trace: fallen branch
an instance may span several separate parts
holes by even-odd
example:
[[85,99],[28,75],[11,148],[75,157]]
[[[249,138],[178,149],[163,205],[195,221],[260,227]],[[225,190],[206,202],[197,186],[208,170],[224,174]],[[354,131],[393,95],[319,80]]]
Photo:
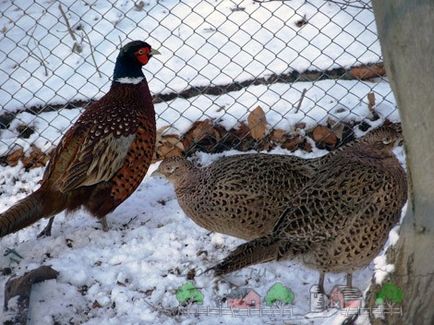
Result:
[[[56,279],[59,273],[49,266],[41,266],[38,268],[30,271],[19,277],[12,277],[8,279],[5,285],[4,302],[4,311],[10,311],[3,324],[26,324],[28,316],[31,288],[34,283],[38,283],[50,279]],[[18,295],[15,308],[9,305],[10,300]]]

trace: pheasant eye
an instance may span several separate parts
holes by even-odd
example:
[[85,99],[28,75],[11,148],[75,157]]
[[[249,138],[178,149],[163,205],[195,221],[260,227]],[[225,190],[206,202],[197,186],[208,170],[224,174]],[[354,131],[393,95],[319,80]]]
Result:
[[138,52],[139,55],[143,55],[144,54],[144,50],[142,49],[141,48]]

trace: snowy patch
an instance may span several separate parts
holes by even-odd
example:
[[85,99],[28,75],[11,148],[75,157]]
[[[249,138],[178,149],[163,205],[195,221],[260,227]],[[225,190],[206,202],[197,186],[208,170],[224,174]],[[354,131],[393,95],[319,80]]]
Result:
[[387,261],[387,257],[386,255],[382,255],[377,257],[373,260],[375,270],[375,274],[374,275],[376,283],[380,285],[387,276],[387,275],[395,270],[395,268],[393,264],[388,264]]
[[[102,324],[136,323],[181,324],[262,324],[266,321],[277,324],[283,320],[277,316],[271,318],[222,315],[214,316],[188,314],[175,316],[178,303],[175,297],[176,290],[187,281],[187,274],[196,271],[195,284],[204,295],[204,308],[217,306],[218,302],[235,287],[251,287],[263,298],[274,283],[281,282],[295,293],[294,304],[290,306],[294,315],[304,315],[310,312],[310,287],[318,282],[318,273],[292,261],[274,262],[247,268],[216,281],[211,274],[201,272],[226,256],[241,240],[228,236],[209,232],[185,217],[177,202],[172,186],[164,179],[148,177],[158,165],[154,164],[150,168],[147,176],[135,193],[108,217],[110,229],[107,233],[102,232],[99,224],[84,211],[79,211],[72,215],[58,214],[54,223],[52,237],[35,239],[45,225],[45,219],[15,234],[4,237],[0,242],[0,267],[11,266],[12,272],[19,275],[42,264],[50,265],[60,273],[58,279],[36,284],[32,292],[30,314],[32,324],[69,323]],[[36,188],[44,168],[31,169],[29,173],[18,167],[1,167],[0,182],[4,193],[0,197],[0,212]],[[354,272],[353,284],[363,291],[369,284],[373,272],[385,275],[394,267],[386,264],[385,256],[379,256],[370,267]],[[308,320],[315,325],[342,319],[342,313],[334,309],[321,313],[316,313]],[[337,284],[345,284],[344,274],[327,274],[325,281],[326,292],[330,290]],[[224,155],[240,154],[233,150],[228,152],[213,155],[198,153],[196,160],[205,165]],[[2,254],[6,248],[14,248],[23,258],[16,263]],[[295,152],[299,156],[310,157],[324,155],[327,151],[314,149],[313,153]],[[280,148],[270,153],[293,154]],[[306,319],[298,316],[292,320],[303,324]],[[2,288],[8,277],[1,275],[0,286]],[[0,302],[4,293],[0,289]]]
[[388,239],[391,246],[393,246],[398,242],[399,238],[399,226],[395,226],[390,232],[389,235],[389,239]]
[[[373,262],[375,271],[374,276],[377,284],[381,284],[387,276],[390,273],[394,272],[395,268],[394,264],[387,264],[387,258],[386,253],[389,248],[395,246],[399,239],[399,233],[400,225],[402,221],[405,216],[408,206],[408,201],[403,207],[401,213],[400,223],[394,226],[391,230],[387,241],[379,256],[375,258]],[[394,151],[404,168],[406,167],[405,162],[404,149],[401,147],[397,147]]]

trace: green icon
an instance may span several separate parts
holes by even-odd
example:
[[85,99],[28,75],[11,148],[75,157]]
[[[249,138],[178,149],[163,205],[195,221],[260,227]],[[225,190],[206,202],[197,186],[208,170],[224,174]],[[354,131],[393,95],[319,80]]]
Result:
[[293,292],[289,288],[285,287],[282,283],[276,283],[269,289],[266,295],[265,299],[266,305],[281,304],[279,305],[291,304],[294,300],[295,296]]
[[404,298],[404,294],[402,290],[399,287],[392,283],[388,282],[383,285],[381,290],[377,293],[376,298],[376,305],[377,303],[379,305],[385,303],[383,302],[387,302],[395,304],[401,304]]
[[177,289],[176,294],[176,298],[181,305],[185,305],[194,303],[198,304],[202,304],[203,303],[204,295],[195,286],[191,281],[184,283],[182,286]]

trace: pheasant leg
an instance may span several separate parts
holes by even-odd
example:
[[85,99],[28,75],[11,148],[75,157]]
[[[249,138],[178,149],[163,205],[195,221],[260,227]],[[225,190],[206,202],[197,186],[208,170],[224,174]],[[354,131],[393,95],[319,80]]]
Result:
[[347,283],[346,285],[351,288],[352,286],[352,273],[347,273],[346,278]]
[[102,230],[105,232],[107,232],[109,229],[106,217],[105,215],[104,217],[100,219],[100,222],[102,226]]
[[319,280],[318,282],[319,292],[325,294],[324,286],[324,282],[325,274],[324,272],[320,272]]
[[46,226],[37,236],[37,238],[46,237],[52,236],[51,235],[51,231],[53,222],[55,217],[51,217],[48,222]]

